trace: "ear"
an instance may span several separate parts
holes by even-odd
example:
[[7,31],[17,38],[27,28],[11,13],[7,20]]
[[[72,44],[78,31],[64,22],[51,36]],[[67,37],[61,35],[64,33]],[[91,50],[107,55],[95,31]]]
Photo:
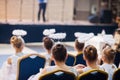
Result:
[[86,59],[83,53],[83,58],[86,62]]
[[65,60],[67,60],[68,56],[68,54],[67,52]]

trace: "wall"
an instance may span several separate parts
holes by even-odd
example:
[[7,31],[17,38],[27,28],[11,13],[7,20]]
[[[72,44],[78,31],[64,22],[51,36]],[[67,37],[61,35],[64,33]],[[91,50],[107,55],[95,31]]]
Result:
[[5,8],[6,4],[5,6],[5,0],[0,0],[0,19],[1,19],[5,20],[5,16],[6,12],[5,13]]
[[87,20],[87,16],[89,15],[90,7],[90,0],[76,0],[75,4],[76,10],[76,19],[79,20]]
[[27,31],[27,35],[25,37],[24,35],[25,42],[41,42],[42,40],[43,35],[44,37],[43,32],[43,30],[46,29],[52,29],[52,28],[56,29],[56,32],[66,32],[67,36],[66,37],[63,41],[74,41],[75,39],[74,33],[77,32],[83,32],[88,33],[93,32],[96,36],[99,32],[100,34],[103,29],[104,29],[107,35],[108,34],[113,34],[115,29],[118,27],[115,25],[98,25],[100,24],[96,25],[23,25],[25,24],[21,25],[23,24],[19,25],[21,24],[16,25],[6,24],[0,24],[0,43],[9,43],[9,40],[12,35],[12,31],[16,29],[22,29]]
[[[6,19],[6,17],[9,22],[9,20],[16,21],[35,21],[37,20],[38,4],[37,0],[0,0],[0,20],[2,20],[2,21]],[[46,16],[48,21],[71,21],[73,18],[73,9],[74,5],[73,0],[48,0],[47,11]]]
[[75,7],[77,12],[76,13],[76,20],[88,20],[88,15],[89,17],[91,11],[91,7],[93,4],[98,7],[97,8],[99,11],[99,0],[75,0]]

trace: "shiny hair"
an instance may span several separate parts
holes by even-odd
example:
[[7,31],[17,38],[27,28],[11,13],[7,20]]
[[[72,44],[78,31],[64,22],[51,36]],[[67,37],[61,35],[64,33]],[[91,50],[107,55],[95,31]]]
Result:
[[86,59],[91,62],[94,61],[96,61],[98,57],[97,50],[94,46],[90,45],[89,45],[87,46],[86,46],[83,53]]
[[53,45],[54,45],[54,41],[48,37],[43,37],[43,42],[44,46],[47,50],[51,50]]
[[75,42],[75,48],[76,46],[77,50],[81,50],[82,51],[84,47],[85,43],[80,42],[82,43],[78,42],[78,39],[76,39]]
[[21,47],[24,43],[23,39],[20,37],[16,36],[12,36],[10,40],[10,43],[14,45],[13,46],[17,48],[21,48]]
[[67,52],[67,51],[64,45],[60,44],[56,44],[52,49],[52,54],[55,60],[60,62],[64,62],[66,58]]

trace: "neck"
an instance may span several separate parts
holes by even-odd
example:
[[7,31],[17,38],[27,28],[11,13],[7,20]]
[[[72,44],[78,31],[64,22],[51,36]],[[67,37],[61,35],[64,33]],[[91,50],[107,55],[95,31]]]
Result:
[[61,68],[66,66],[67,65],[63,62],[56,62],[55,60],[55,65]]
[[51,50],[47,50],[48,54],[51,54]]
[[87,66],[88,66],[95,69],[98,68],[96,61],[92,62],[90,62],[86,61]]
[[104,61],[104,63],[109,64],[113,64],[113,61]]
[[23,52],[22,51],[21,48],[20,50],[16,50],[16,54],[19,53]]
[[80,50],[77,51],[79,55],[81,53],[83,52]]

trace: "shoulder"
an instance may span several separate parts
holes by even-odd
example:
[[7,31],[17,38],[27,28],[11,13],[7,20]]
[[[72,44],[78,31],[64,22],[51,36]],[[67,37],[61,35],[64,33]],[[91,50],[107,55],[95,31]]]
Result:
[[106,70],[104,71],[108,70],[106,71],[112,70],[116,70],[117,69],[116,65],[112,64],[102,64],[104,65],[100,66],[100,68]]
[[86,67],[84,68],[78,68],[77,70],[79,74],[80,74],[89,70],[91,70],[91,68],[90,67]]
[[117,68],[118,67],[114,64],[112,64],[112,67],[115,71]]
[[110,65],[105,63],[101,65],[100,68],[104,68],[105,69],[110,67]]
[[12,55],[7,58],[7,62],[8,64],[12,64],[12,60],[17,56],[14,55]]
[[100,67],[99,66],[100,70],[105,70],[103,71],[109,70],[107,69],[111,67],[109,65],[104,63],[104,65],[103,63]]
[[77,70],[73,67],[69,67],[71,69],[69,70],[73,72]]
[[104,65],[99,65],[99,70],[101,70],[105,71]]
[[12,55],[8,58],[15,59],[13,58],[18,58],[18,56],[14,55]]
[[45,56],[47,60],[51,58],[51,55],[47,53],[46,52]]
[[12,63],[12,58],[10,56],[7,60],[7,63],[11,65]]
[[76,77],[78,74],[78,73],[76,69],[72,67],[70,67],[70,72],[73,72],[75,75]]
[[41,72],[41,73],[45,73],[50,72],[56,69],[56,66],[47,66],[49,67],[45,67]]
[[91,68],[90,67],[86,67],[82,69],[84,73],[85,72],[89,70],[91,70]]
[[105,67],[106,65],[107,64],[104,64],[100,65],[100,67]]

